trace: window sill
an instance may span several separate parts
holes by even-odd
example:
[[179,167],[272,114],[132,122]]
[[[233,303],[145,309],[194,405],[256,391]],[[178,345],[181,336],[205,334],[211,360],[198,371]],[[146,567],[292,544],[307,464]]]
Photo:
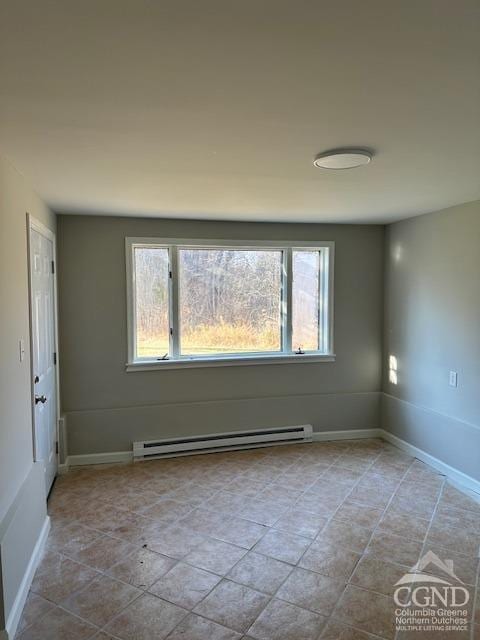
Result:
[[144,361],[131,362],[126,364],[126,372],[192,368],[201,368],[235,366],[268,365],[268,364],[299,363],[334,362],[336,357],[335,354],[283,354],[277,355],[240,357],[202,358],[176,360]]

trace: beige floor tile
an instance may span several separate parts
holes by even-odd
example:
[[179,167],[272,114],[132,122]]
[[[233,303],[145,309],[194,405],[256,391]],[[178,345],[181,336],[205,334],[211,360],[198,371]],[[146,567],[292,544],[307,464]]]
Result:
[[376,456],[366,458],[358,456],[351,452],[347,452],[341,456],[338,460],[334,462],[334,466],[338,466],[344,468],[363,473],[371,466]]
[[450,550],[476,558],[478,559],[480,543],[480,535],[474,534],[469,530],[432,524],[429,530],[426,541],[426,545],[432,544],[436,544]]
[[[241,632],[257,640],[260,633],[281,638],[310,632],[308,621],[293,630],[288,626],[317,613],[321,621],[338,604],[327,626],[319,630],[322,640],[373,640],[391,633],[377,626],[385,623],[384,606],[396,580],[429,548],[443,560],[451,560],[460,579],[470,587],[476,579],[480,536],[480,503],[475,495],[458,491],[433,469],[379,440],[301,445],[152,461],[139,465],[108,465],[77,470],[58,479],[48,506],[53,523],[45,557],[32,584],[39,592],[31,592],[20,629],[35,640],[75,638],[75,624],[71,633],[59,617],[78,623],[80,619],[58,611],[50,601],[72,603],[97,622],[115,614],[109,626],[101,631],[89,626],[87,638],[137,640],[164,638],[175,628],[171,638],[191,640],[240,640]],[[104,589],[96,583],[110,580],[87,567],[85,563],[104,569],[114,563],[108,571],[118,588]],[[132,589],[136,598],[123,609],[123,589]],[[135,591],[156,585],[163,598]],[[186,612],[191,607],[209,609],[202,617]],[[434,512],[427,545],[422,550],[422,542]],[[362,602],[367,589],[374,599],[368,606]],[[425,572],[441,576],[441,571],[430,565]],[[286,610],[298,614],[281,623]],[[372,531],[373,535],[363,556],[362,552]],[[269,604],[269,598],[276,594],[276,604]],[[343,619],[338,618],[340,596]],[[53,614],[53,625],[44,624]],[[442,633],[431,640],[443,640]]]
[[48,553],[44,558],[36,573],[32,583],[31,590],[35,593],[53,602],[58,603],[93,580],[99,574],[95,570],[80,564],[59,554]]
[[261,490],[265,488],[265,482],[253,479],[249,479],[242,476],[231,481],[225,486],[225,490],[228,492],[244,496],[245,497],[252,498],[258,495]]
[[37,620],[23,631],[18,637],[18,640],[86,640],[94,634],[95,630],[94,626],[76,617],[57,607],[55,607],[51,612]]
[[405,480],[415,482],[419,482],[425,485],[436,486],[441,486],[446,478],[437,471],[419,460],[415,460],[410,467],[405,477]]
[[137,514],[131,513],[127,521],[125,521],[111,532],[112,537],[119,538],[137,546],[143,546],[153,536],[155,536],[164,531],[170,526],[165,524]]
[[185,557],[185,562],[220,575],[225,575],[247,552],[247,550],[218,540],[209,539],[202,543]]
[[319,475],[315,473],[301,473],[301,471],[295,470],[297,471],[285,472],[275,480],[275,484],[293,490],[304,491],[316,481]]
[[343,503],[335,513],[335,519],[350,523],[372,530],[377,526],[384,512],[382,509],[378,509],[357,503],[347,499]]
[[276,484],[269,484],[256,496],[260,499],[265,500],[270,500],[276,504],[283,504],[290,506],[302,495],[302,491],[296,489],[284,487]]
[[344,590],[346,585],[342,580],[335,579],[304,569],[296,567],[277,592],[276,597],[299,606],[321,614],[326,616],[330,615]]
[[254,551],[274,558],[278,560],[292,564],[296,564],[312,541],[310,539],[294,535],[271,529],[260,541],[255,547]]
[[248,500],[246,505],[240,510],[239,514],[241,517],[256,523],[268,526],[272,526],[282,515],[288,508],[283,504],[275,504],[268,501],[253,498]]
[[311,546],[299,562],[299,566],[322,574],[328,577],[344,580],[348,580],[361,556],[357,553],[321,540],[315,540]]
[[335,620],[330,620],[326,626],[321,636],[321,640],[374,640],[375,636],[342,624]]
[[227,577],[231,580],[265,593],[274,594],[275,592],[292,570],[291,565],[279,561],[272,558],[252,551],[247,554],[229,573]]
[[242,638],[241,634],[227,628],[223,626],[194,614],[189,614],[174,630],[169,636],[168,640],[239,640]]
[[318,494],[310,492],[305,492],[294,505],[298,509],[311,512],[323,517],[331,517],[338,507],[339,507],[343,500],[342,498],[332,497],[331,498],[320,496]]
[[348,487],[352,487],[359,481],[363,474],[364,473],[360,471],[356,471],[349,469],[334,465],[325,471],[325,472],[322,476],[322,480],[337,482]]
[[144,594],[125,609],[114,619],[106,627],[105,631],[122,640],[163,640],[183,619],[187,615],[187,611],[175,605],[149,594]]
[[325,479],[325,473],[304,493],[315,495],[323,501],[328,501],[332,498],[332,504],[345,499],[351,491],[351,487],[337,482],[335,479]]
[[136,550],[128,555],[124,560],[113,566],[109,569],[108,574],[114,578],[130,584],[141,589],[146,589],[171,569],[177,561],[173,559],[153,552],[147,549],[142,548]]
[[432,524],[442,526],[468,529],[470,531],[475,534],[480,534],[480,512],[478,513],[472,511],[468,511],[464,509],[457,509],[450,506],[440,503],[433,518]]
[[252,548],[264,535],[269,530],[265,526],[239,518],[231,517],[216,530],[212,531],[212,537],[216,538],[222,541],[226,542],[248,549]]
[[372,490],[379,490],[387,495],[392,496],[398,487],[402,479],[394,478],[388,478],[369,469],[362,477],[361,481],[359,483],[359,487]]
[[170,499],[164,499],[147,508],[142,511],[143,515],[165,522],[170,524],[185,516],[193,510],[194,506],[191,504],[180,502]]
[[203,535],[183,527],[178,526],[174,526],[154,534],[149,535],[147,539],[147,547],[154,552],[177,559],[181,559],[207,539]]
[[385,562],[369,555],[362,557],[350,580],[352,584],[361,588],[377,592],[388,596],[392,596],[395,590],[395,585],[400,578],[409,571],[409,567],[399,565]]
[[[433,544],[429,544],[424,547],[422,554],[426,553],[427,551],[431,551],[437,555],[442,561],[449,560],[453,561],[453,566],[454,572],[458,578],[468,585],[474,585],[477,579],[479,560],[470,556],[466,556]],[[425,569],[426,573],[449,579],[439,568],[430,563]]]
[[94,503],[87,505],[87,508],[82,508],[77,517],[79,521],[86,526],[99,530],[105,533],[109,533],[119,526],[123,523],[128,514],[125,510],[118,509],[106,502],[99,504],[99,500]]
[[407,479],[403,479],[396,490],[396,495],[404,497],[414,500],[419,499],[432,501],[435,504],[440,496],[441,486],[434,486],[417,482],[408,481]]
[[[210,508],[207,501],[204,506],[208,508],[199,507],[180,520],[178,524],[185,527],[202,534],[210,536],[231,519],[231,515],[218,509]],[[242,505],[245,498],[241,497],[238,499],[242,500]]]
[[352,586],[348,586],[340,600],[333,614],[333,617],[344,623],[369,633],[377,635],[388,640],[393,639],[395,634],[394,615],[394,611],[395,605],[392,598],[387,596],[381,595]]
[[219,511],[223,513],[236,514],[247,504],[247,498],[243,495],[236,494],[225,491],[219,491],[203,503],[203,507],[215,511]]
[[360,483],[353,488],[352,492],[348,496],[350,500],[360,504],[379,509],[384,509],[388,504],[393,494],[389,491],[385,491],[380,488],[380,486],[375,487],[365,486]]
[[162,496],[156,492],[145,489],[146,490],[124,492],[118,496],[115,496],[112,500],[116,506],[133,512],[140,512],[153,506],[160,500]]
[[361,553],[365,550],[372,534],[371,530],[362,527],[353,523],[349,523],[333,518],[316,539],[345,547],[347,549]]
[[78,561],[100,571],[105,571],[123,559],[136,548],[126,541],[119,540],[106,535],[96,539],[85,547],[70,554],[73,559]]
[[384,476],[388,479],[396,479],[401,480],[404,476],[407,470],[407,468],[403,466],[399,466],[391,463],[385,460],[379,459],[374,462],[370,470],[373,473]]
[[62,600],[61,606],[70,612],[96,625],[101,626],[105,625],[111,618],[133,600],[139,596],[142,592],[132,586],[123,583],[104,575],[95,579],[83,589],[73,594],[63,601]]
[[211,488],[199,486],[195,484],[189,484],[169,492],[168,497],[179,502],[185,502],[194,505],[200,505],[212,497],[217,491]]
[[402,537],[377,529],[374,533],[366,551],[370,554],[384,561],[409,566],[413,566],[419,558],[422,550],[422,544],[421,542]]
[[39,621],[42,617],[53,610],[55,606],[54,604],[48,601],[32,592],[30,592],[27,598],[17,629],[17,635],[18,635],[29,626],[35,622]]
[[182,563],[178,563],[166,574],[150,587],[149,592],[161,598],[187,609],[191,609],[197,604],[218,584],[221,579],[220,577],[198,568]]
[[70,556],[82,550],[97,539],[104,535],[100,532],[86,527],[78,523],[71,523],[61,526],[53,525],[47,541],[47,547],[52,550],[63,553]]
[[277,600],[272,600],[264,610],[249,630],[249,635],[259,640],[316,640],[325,622],[325,618],[319,615],[284,602]]
[[274,528],[286,532],[310,538],[314,538],[323,528],[327,522],[327,518],[311,512],[293,508],[282,515],[275,523]]
[[425,538],[426,533],[430,524],[430,520],[424,519],[419,517],[391,507],[387,509],[379,525],[382,530],[390,532],[396,535],[402,536],[422,542]]
[[426,519],[430,519],[432,516],[435,508],[436,502],[429,498],[412,498],[395,495],[392,499],[390,505],[393,509],[402,511]]
[[477,494],[476,496],[468,492],[463,492],[454,487],[447,482],[444,486],[443,489],[440,500],[441,504],[448,505],[455,508],[468,510],[476,513],[480,513],[480,499]]
[[224,580],[195,608],[195,612],[219,623],[238,632],[244,632],[253,622],[268,602],[268,596],[250,588],[230,581]]

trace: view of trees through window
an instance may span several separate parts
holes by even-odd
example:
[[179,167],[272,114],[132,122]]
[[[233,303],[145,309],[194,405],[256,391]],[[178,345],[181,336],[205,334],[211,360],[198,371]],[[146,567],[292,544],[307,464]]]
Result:
[[[245,249],[194,247],[177,248],[177,264],[173,278],[178,290],[178,317],[175,325],[179,333],[174,340],[179,356],[195,356],[221,354],[234,354],[282,351],[282,272],[284,264],[282,249],[252,248]],[[135,338],[135,358],[154,358],[171,357],[170,328],[174,323],[169,316],[169,248],[153,246],[133,246],[136,337]],[[320,293],[321,269],[321,255],[319,250],[292,249],[292,351],[316,351],[320,349],[319,337],[322,300]]]
[[[179,265],[180,325],[181,353],[187,355],[221,353],[239,353],[265,351],[279,351],[281,347],[281,283],[282,251],[271,251],[224,250],[212,249],[180,249],[178,253]],[[169,352],[168,283],[168,250],[163,248],[149,248],[135,247],[136,331],[136,357],[161,357]]]
[[135,273],[136,323],[136,357],[161,357],[169,352],[169,298],[169,257],[167,248],[147,247],[135,247],[134,254]]
[[293,251],[293,274],[292,297],[292,350],[310,351],[319,349],[319,303],[320,255],[318,251]]
[[234,353],[268,351],[279,351],[281,347],[281,282],[282,252],[261,250],[179,249],[180,324],[181,355],[221,353]]

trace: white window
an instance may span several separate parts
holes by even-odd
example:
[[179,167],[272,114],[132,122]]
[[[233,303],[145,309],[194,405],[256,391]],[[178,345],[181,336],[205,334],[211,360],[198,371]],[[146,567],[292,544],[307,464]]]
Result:
[[128,318],[128,369],[239,364],[333,359],[333,242],[313,243],[232,242],[140,238],[126,238]]

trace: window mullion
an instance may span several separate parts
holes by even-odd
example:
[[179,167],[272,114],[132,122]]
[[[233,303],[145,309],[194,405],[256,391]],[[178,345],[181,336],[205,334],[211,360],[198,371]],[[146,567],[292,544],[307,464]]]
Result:
[[169,298],[169,312],[170,334],[170,350],[171,358],[178,359],[180,351],[179,320],[179,289],[178,282],[179,278],[178,269],[178,249],[176,245],[171,245],[169,248],[170,259]]
[[282,307],[283,311],[282,320],[282,350],[288,353],[292,351],[292,291],[293,277],[292,254],[292,247],[284,248],[284,263],[283,268]]

